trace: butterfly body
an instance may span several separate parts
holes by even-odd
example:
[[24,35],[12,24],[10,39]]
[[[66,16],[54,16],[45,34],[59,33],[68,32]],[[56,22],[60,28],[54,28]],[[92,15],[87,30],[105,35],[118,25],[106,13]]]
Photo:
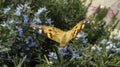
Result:
[[49,37],[50,39],[55,41],[59,43],[60,45],[60,47],[64,47],[68,44],[71,39],[75,37],[80,30],[81,30],[83,25],[84,25],[84,21],[87,21],[85,20],[83,21],[81,21],[77,24],[70,30],[66,31],[64,31],[60,29],[55,27],[49,26],[40,25],[32,24],[31,27],[37,30],[38,30],[38,33],[41,29],[46,36],[47,34],[48,39]]

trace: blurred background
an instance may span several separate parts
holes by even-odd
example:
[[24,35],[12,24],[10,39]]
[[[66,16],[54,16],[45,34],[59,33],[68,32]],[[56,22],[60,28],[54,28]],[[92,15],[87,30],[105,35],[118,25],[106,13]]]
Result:
[[[102,8],[107,7],[107,8],[111,8],[113,11],[113,13],[117,13],[115,12],[120,11],[120,1],[118,0],[93,0],[91,6],[91,7],[95,6],[93,7],[98,7],[100,4]],[[112,35],[116,35],[120,36],[120,23],[118,23],[116,27],[112,33],[111,32]],[[105,19],[108,24],[110,20],[108,16],[105,18]],[[89,15],[93,13],[93,11],[89,11],[87,15],[89,16]],[[87,0],[85,3],[86,6],[89,2],[90,4],[90,0]],[[117,17],[117,19],[120,19],[120,12]],[[111,13],[112,13],[112,12],[111,11]]]

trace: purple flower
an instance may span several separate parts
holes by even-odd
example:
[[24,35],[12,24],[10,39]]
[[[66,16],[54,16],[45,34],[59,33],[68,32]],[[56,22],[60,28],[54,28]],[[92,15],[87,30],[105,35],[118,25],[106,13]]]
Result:
[[91,11],[95,11],[99,8],[97,6],[93,6],[90,8]]
[[23,30],[21,26],[17,26],[18,32],[18,34],[21,38],[23,34]]
[[62,55],[63,57],[66,56],[71,55],[72,57],[70,58],[74,58],[73,59],[78,57],[79,56],[76,50],[73,50],[69,45],[64,48],[60,48],[58,49],[58,53]]
[[115,14],[113,10],[111,9],[109,9],[108,14],[109,18],[112,18]]
[[23,18],[24,24],[27,24],[29,19],[27,15],[23,15]]
[[40,19],[35,17],[32,22],[33,24],[37,23],[41,23],[41,20]]

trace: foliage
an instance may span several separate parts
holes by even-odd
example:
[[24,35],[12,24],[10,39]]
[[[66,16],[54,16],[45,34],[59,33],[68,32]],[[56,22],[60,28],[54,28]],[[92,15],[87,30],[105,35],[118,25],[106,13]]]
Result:
[[[38,33],[30,28],[30,24],[36,24],[54,26],[64,30],[68,30],[76,24],[77,24],[77,22],[87,18],[86,15],[88,8],[88,6],[84,6],[82,1],[78,0],[72,1],[74,0],[35,0],[37,1],[31,0],[26,0],[28,1],[20,0],[1,0],[0,3],[0,54],[0,66],[7,67],[28,67],[40,67],[45,66],[70,67],[68,66],[83,67],[87,66],[89,67],[93,66],[100,67],[105,66],[103,67],[115,66],[119,66],[120,64],[119,58],[120,50],[120,38],[116,36],[113,36],[113,38],[110,38],[110,33],[114,28],[119,21],[116,18],[117,13],[114,17],[111,18],[111,24],[107,25],[106,26],[106,21],[104,21],[104,16],[105,18],[107,14],[109,9],[107,8],[101,9],[100,6],[92,16],[92,21],[88,24],[87,24],[83,30],[79,32],[77,36],[69,43],[73,45],[69,45],[65,47],[67,48],[61,49],[58,48],[59,44],[49,39],[45,36]],[[63,49],[63,52],[58,51]]]

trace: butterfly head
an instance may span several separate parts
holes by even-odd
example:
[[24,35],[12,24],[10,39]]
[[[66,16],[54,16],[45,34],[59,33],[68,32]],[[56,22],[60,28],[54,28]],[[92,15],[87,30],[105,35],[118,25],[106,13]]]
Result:
[[83,25],[82,26],[82,30],[84,28],[85,24],[90,23],[91,19],[92,21],[92,16],[89,16],[88,18],[82,21]]
[[90,23],[90,22],[92,19],[91,15],[90,17],[89,17],[84,20],[83,19],[83,24]]
[[35,30],[40,34],[42,33],[42,26],[37,25],[35,24],[31,24],[31,26],[29,26]]

